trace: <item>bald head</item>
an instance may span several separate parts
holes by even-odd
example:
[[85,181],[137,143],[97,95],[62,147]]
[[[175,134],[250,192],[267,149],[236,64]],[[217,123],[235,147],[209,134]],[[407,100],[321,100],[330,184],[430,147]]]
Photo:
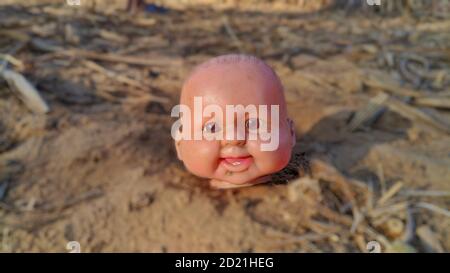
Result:
[[194,70],[192,74],[194,74],[199,70],[201,70],[211,66],[218,65],[235,65],[244,63],[246,64],[263,67],[269,70],[274,74],[271,68],[264,62],[260,59],[256,57],[251,55],[239,54],[226,54],[228,55],[223,55],[212,58],[197,66]]
[[216,103],[225,101],[229,104],[257,104],[276,104],[280,105],[280,109],[283,113],[285,106],[285,101],[281,81],[275,73],[266,63],[254,56],[239,54],[229,54],[220,56],[210,59],[196,67],[184,83],[181,96],[181,104],[191,105],[194,96],[202,96],[206,103]]

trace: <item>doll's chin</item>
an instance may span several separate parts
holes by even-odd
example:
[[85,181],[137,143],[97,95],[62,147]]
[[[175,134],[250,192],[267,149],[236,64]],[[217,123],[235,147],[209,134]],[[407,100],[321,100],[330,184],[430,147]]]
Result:
[[225,181],[224,180],[212,179],[209,181],[209,185],[213,188],[218,189],[225,189],[238,188],[252,186],[257,184],[266,183],[270,181],[270,175],[266,176],[260,177],[254,180],[240,183]]

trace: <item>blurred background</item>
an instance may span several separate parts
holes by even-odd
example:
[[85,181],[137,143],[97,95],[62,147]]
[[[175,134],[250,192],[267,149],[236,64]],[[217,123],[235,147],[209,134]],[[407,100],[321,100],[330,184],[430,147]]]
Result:
[[[450,4],[448,0],[367,0],[282,0],[278,1],[232,0],[103,1],[99,0],[36,1],[0,0],[0,252],[69,252],[68,242],[76,241],[83,252],[440,252],[450,251]],[[272,183],[241,189],[218,191],[209,189],[206,181],[188,174],[176,157],[170,131],[174,119],[170,117],[171,108],[177,104],[183,80],[194,66],[211,57],[228,53],[242,53],[256,55],[274,68],[284,84],[289,113],[296,125],[297,143],[291,162],[286,169],[273,176]]]

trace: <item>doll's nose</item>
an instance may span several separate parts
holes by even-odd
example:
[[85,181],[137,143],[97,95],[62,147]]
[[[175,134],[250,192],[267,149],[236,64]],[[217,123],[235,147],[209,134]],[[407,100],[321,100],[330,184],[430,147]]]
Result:
[[246,141],[244,138],[243,140],[235,139],[229,140],[225,139],[222,142],[222,143],[225,147],[225,145],[242,146],[245,145]]
[[226,136],[225,138],[222,142],[223,145],[229,145],[242,146],[246,144],[246,133],[245,131],[237,130],[233,136],[228,138]]

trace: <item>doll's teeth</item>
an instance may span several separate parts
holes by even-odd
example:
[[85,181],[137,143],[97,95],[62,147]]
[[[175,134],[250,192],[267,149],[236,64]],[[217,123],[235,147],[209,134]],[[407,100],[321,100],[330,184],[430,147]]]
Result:
[[231,164],[235,166],[240,165],[240,162],[234,162]]

